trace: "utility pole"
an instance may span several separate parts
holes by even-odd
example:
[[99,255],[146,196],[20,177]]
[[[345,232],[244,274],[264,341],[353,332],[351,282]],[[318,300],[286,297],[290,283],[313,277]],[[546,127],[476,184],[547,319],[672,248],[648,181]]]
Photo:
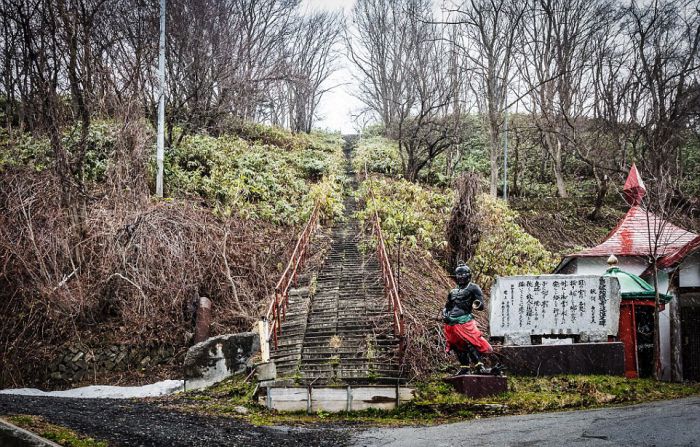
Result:
[[157,151],[156,158],[157,164],[156,195],[163,198],[163,174],[164,152],[164,136],[165,88],[165,16],[166,0],[160,0],[160,31],[159,54],[158,72],[159,90],[158,120],[157,139]]
[[508,199],[508,193],[507,189],[508,185],[508,112],[507,107],[504,112],[505,117],[504,134],[504,166],[503,170],[504,174],[503,179],[503,198],[506,202]]

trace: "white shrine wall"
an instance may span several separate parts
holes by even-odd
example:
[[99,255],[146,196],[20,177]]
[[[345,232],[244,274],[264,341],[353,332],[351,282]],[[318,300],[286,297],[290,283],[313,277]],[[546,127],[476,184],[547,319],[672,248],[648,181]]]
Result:
[[696,252],[685,258],[686,259],[679,265],[679,286],[683,288],[690,287],[700,287],[700,252]]
[[[603,275],[610,267],[607,263],[608,257],[580,257],[570,261],[575,263],[575,270],[574,274],[581,275]],[[638,257],[620,256],[618,259],[618,268],[626,272],[639,276],[646,270],[647,264],[643,258]]]

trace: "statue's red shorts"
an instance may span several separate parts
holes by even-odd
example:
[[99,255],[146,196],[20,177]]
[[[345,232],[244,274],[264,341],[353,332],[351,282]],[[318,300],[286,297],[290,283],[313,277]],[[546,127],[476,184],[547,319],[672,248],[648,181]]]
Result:
[[493,348],[478,329],[474,320],[465,323],[452,325],[444,325],[444,331],[447,343],[446,352],[448,352],[452,349],[463,351],[468,349],[467,343],[472,344],[481,354],[488,354],[493,352]]

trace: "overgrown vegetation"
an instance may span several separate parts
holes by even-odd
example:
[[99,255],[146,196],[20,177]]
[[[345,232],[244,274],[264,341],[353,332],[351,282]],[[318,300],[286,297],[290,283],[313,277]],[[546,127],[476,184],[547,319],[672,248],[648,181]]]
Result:
[[[213,205],[217,214],[228,216],[235,212],[244,218],[253,217],[276,223],[298,223],[306,220],[317,199],[324,204],[324,218],[331,219],[342,214],[342,189],[343,161],[341,136],[316,134],[300,136],[274,128],[268,128],[267,132],[260,126],[251,126],[242,134],[252,140],[248,140],[236,135],[224,135],[218,138],[202,135],[185,136],[179,145],[171,150],[167,158],[165,182],[172,196],[199,195]],[[308,194],[310,187],[313,194]]]
[[96,440],[90,437],[79,434],[65,427],[47,422],[39,416],[16,415],[7,417],[9,422],[21,428],[37,434],[42,437],[65,447],[108,447],[109,444],[105,441]]
[[481,237],[471,261],[471,267],[474,274],[474,280],[488,291],[496,276],[502,276],[550,273],[559,261],[535,238],[526,232],[517,222],[518,213],[509,208],[507,204],[486,194],[478,196],[478,203]]
[[[445,355],[441,321],[438,317],[448,291],[453,285],[448,276],[453,256],[448,246],[448,220],[455,206],[463,208],[465,203],[455,204],[456,197],[452,188],[433,186],[374,174],[360,185],[357,196],[365,205],[357,214],[367,224],[376,211],[380,219],[383,233],[395,269],[401,271],[398,275],[407,323],[407,352],[404,356],[409,377],[422,378],[452,362],[451,358]],[[506,203],[479,192],[478,179],[474,178],[475,185],[464,192],[472,197],[467,200],[471,204],[470,221],[479,237],[473,241],[470,258],[464,260],[471,265],[474,281],[482,287],[487,295],[495,276],[549,273],[556,265],[557,259],[535,238],[526,232],[518,223],[518,213],[508,207]],[[355,165],[364,164],[367,147],[360,142],[352,160]],[[483,312],[476,315],[483,329],[488,330],[488,322]],[[455,227],[451,231],[465,232],[465,228]]]
[[[10,168],[21,168],[28,167],[38,172],[53,167],[54,159],[48,137],[40,134],[36,135],[19,131],[15,131],[10,134],[4,128],[0,130],[0,172]],[[87,136],[85,157],[81,171],[73,174],[92,184],[104,181],[110,162],[114,157],[120,130],[119,124],[110,120],[96,120],[91,123]],[[76,125],[64,128],[61,138],[61,143],[69,156],[77,150],[80,129]],[[145,127],[145,122],[139,124]]]
[[372,172],[395,176],[401,175],[402,171],[397,143],[384,137],[378,136],[368,136],[360,139],[354,149],[352,163],[355,172],[362,174],[366,168],[368,172]]
[[375,211],[379,214],[385,239],[390,248],[394,248],[401,244],[408,247],[421,247],[430,251],[438,252],[446,247],[445,234],[445,218],[449,213],[452,202],[452,192],[444,189],[434,188],[400,179],[384,178],[375,178],[363,182],[358,191],[358,195],[365,204],[364,208],[358,212],[358,217],[366,222]]
[[[55,161],[44,140],[16,132],[0,144],[0,258],[4,259],[0,276],[0,314],[5,322],[0,329],[0,387],[27,385],[66,386],[67,381],[47,382],[50,362],[66,345],[77,340],[88,347],[122,343],[143,346],[169,344],[180,354],[168,367],[177,371],[180,357],[191,341],[194,306],[198,296],[208,296],[214,304],[213,334],[248,330],[264,305],[293,246],[295,236],[317,201],[321,204],[322,218],[327,221],[342,215],[343,174],[340,135],[332,134],[297,135],[279,129],[250,125],[238,135],[188,135],[168,153],[166,177],[169,199],[153,202],[148,187],[153,178],[148,162],[153,142],[152,133],[140,122],[92,122],[87,153],[84,176],[83,232],[75,232],[76,226],[62,199],[60,182],[51,166]],[[144,374],[132,374],[133,381],[149,380]]]
[[[396,249],[400,242],[405,247],[425,249],[444,264],[447,259],[446,224],[455,199],[452,189],[432,187],[416,183],[388,178],[380,178],[363,181],[358,194],[367,206],[357,214],[365,221],[375,211],[379,214],[385,239],[390,249]],[[549,273],[556,265],[557,260],[538,240],[526,232],[518,223],[518,213],[509,208],[507,204],[486,194],[478,194],[476,198],[476,221],[481,235],[472,258],[467,260],[471,262],[475,280],[487,291],[495,277],[522,274]],[[370,195],[370,189],[374,194],[374,200]]]

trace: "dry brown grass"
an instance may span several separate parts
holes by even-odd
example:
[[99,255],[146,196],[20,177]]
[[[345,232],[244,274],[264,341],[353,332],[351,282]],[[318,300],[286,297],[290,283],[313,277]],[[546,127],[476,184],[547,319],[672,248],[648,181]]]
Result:
[[39,380],[47,375],[48,364],[64,344],[77,342],[100,345],[112,343],[143,344],[170,344],[182,351],[188,346],[187,335],[192,329],[190,302],[200,296],[208,296],[214,303],[213,334],[247,330],[258,317],[279,276],[280,262],[288,257],[296,231],[259,221],[216,217],[207,209],[192,201],[152,201],[145,190],[117,194],[124,184],[106,194],[94,193],[87,207],[87,237],[78,241],[58,195],[60,189],[54,175],[47,171],[40,173],[23,170],[4,172],[0,178],[0,319],[0,387],[27,385],[30,378]]

